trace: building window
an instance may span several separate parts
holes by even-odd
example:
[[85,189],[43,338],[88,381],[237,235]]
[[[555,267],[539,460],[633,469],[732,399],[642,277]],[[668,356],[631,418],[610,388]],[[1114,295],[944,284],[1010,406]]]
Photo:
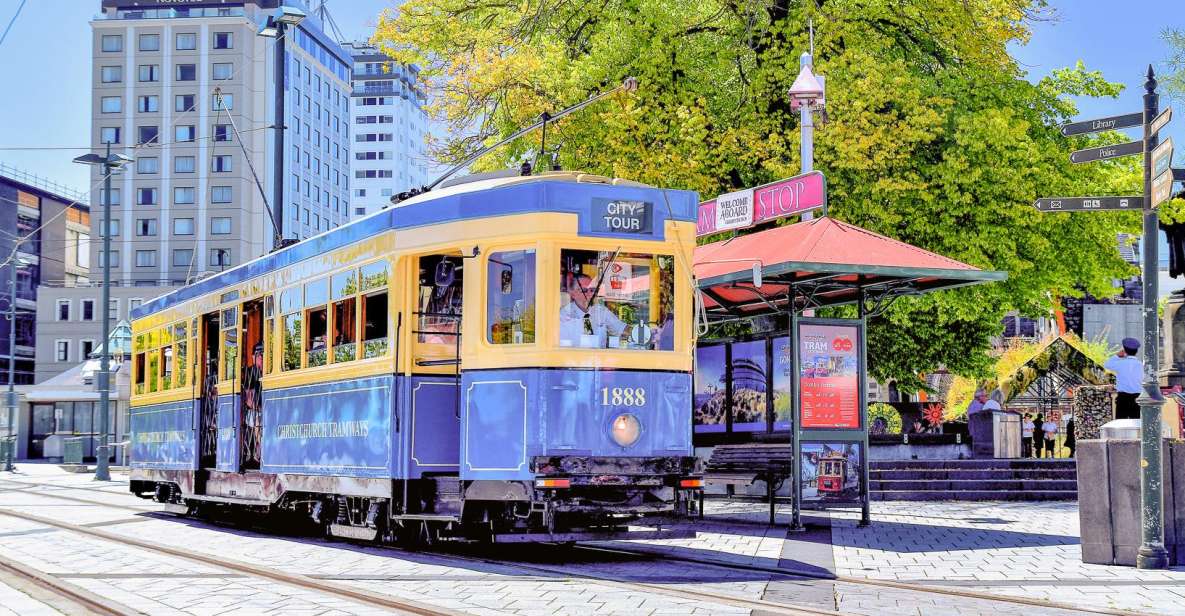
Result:
[[217,93],[212,96],[212,107],[213,111],[229,110],[233,110],[233,95],[225,93]]
[[65,362],[69,361],[69,340],[55,340],[55,360],[59,362]]
[[101,82],[106,83],[114,83],[122,81],[122,66],[103,66],[101,69]]
[[101,102],[101,113],[122,113],[122,98],[117,96],[115,97],[102,97]]
[[95,341],[91,339],[84,339],[80,341],[81,348],[79,361],[86,361],[94,351],[95,347]]
[[231,264],[231,257],[229,249],[216,248],[209,251],[209,265],[217,267],[229,267]]
[[175,95],[175,112],[187,112],[193,110],[195,103],[195,95],[189,94]]
[[232,155],[214,155],[212,161],[212,172],[228,172],[232,171]]
[[139,51],[160,51],[160,38],[158,34],[139,34]]
[[213,35],[213,49],[233,49],[233,33],[229,32],[215,32]]
[[189,267],[192,261],[193,253],[193,249],[174,249],[172,253],[172,267]]
[[149,95],[147,96],[142,96],[138,97],[138,111],[141,113],[159,112],[159,97],[155,95]]
[[139,157],[136,161],[136,172],[139,174],[154,174],[159,172],[159,159],[155,157]]
[[137,191],[137,205],[157,205],[157,188],[139,188]]
[[123,40],[121,35],[103,35],[101,38],[101,48],[103,52],[120,52],[123,50],[122,41]]
[[157,220],[154,218],[150,219],[137,219],[136,235],[141,237],[157,235]]
[[112,320],[118,320],[119,316],[119,299],[113,298],[109,300],[108,313]]
[[175,218],[173,226],[173,235],[193,235],[194,231],[194,219],[190,218]]
[[[114,218],[110,220],[109,228],[112,237],[118,237],[120,234],[120,223],[119,219],[114,219]],[[101,238],[103,235],[103,230],[101,226],[99,228],[100,233],[99,234]]]
[[175,136],[174,141],[179,142],[194,142],[196,135],[194,125],[180,125],[175,127]]
[[211,203],[230,203],[232,200],[232,186],[211,186]]
[[196,33],[178,33],[176,36],[176,43],[175,48],[178,50],[195,50],[196,48],[197,37]]
[[94,321],[94,305],[95,301],[92,299],[81,299],[81,321]]
[[232,78],[233,72],[233,63],[212,63],[212,80],[228,80]]
[[70,315],[71,301],[68,299],[59,299],[56,303],[57,309],[55,317],[55,320],[60,321],[70,321]]
[[159,65],[140,65],[138,68],[138,80],[141,82],[155,82],[159,80]]
[[137,144],[148,144],[155,143],[158,138],[158,126],[139,126],[137,132]]
[[101,143],[109,143],[116,144],[120,143],[120,127],[102,127],[100,130],[100,139]]
[[177,205],[192,205],[195,201],[195,189],[192,187],[174,187],[173,203]]
[[196,81],[196,64],[176,64],[176,81]]
[[212,136],[214,142],[230,142],[231,129],[230,125],[226,124],[214,124]]
[[231,233],[231,218],[227,217],[213,217],[211,221],[210,231],[211,235],[226,235]]
[[152,267],[156,266],[156,250],[138,250],[135,252],[136,266],[139,267]]
[[120,261],[120,255],[119,250],[115,249],[108,252],[110,253],[98,252],[98,266],[103,267],[107,265],[107,255],[110,254],[110,259],[111,267],[115,268],[119,267]]
[[195,170],[195,156],[178,156],[174,158],[174,173],[193,173]]

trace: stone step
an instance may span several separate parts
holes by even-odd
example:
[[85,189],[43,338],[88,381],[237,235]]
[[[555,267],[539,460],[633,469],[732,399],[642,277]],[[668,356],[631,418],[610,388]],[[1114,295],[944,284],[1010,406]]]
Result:
[[922,470],[914,469],[870,470],[869,475],[871,480],[1006,480],[1010,479],[1025,480],[1076,480],[1077,475],[1075,469],[1054,468],[1056,469],[944,469]]
[[874,491],[937,491],[960,492],[999,491],[1040,492],[1047,491],[1077,491],[1077,480],[963,480],[945,481],[937,480],[915,481],[904,480],[886,481],[871,480],[870,489]]
[[885,460],[871,461],[870,470],[940,470],[944,469],[957,470],[1012,469],[1076,469],[1076,461],[1063,459],[1058,460],[1048,459],[1004,459],[1000,460],[992,459],[974,460]]
[[1066,501],[1077,500],[1077,490],[1012,491],[1004,490],[960,491],[934,490],[893,490],[871,492],[871,499],[877,501],[890,501],[894,500],[905,501]]

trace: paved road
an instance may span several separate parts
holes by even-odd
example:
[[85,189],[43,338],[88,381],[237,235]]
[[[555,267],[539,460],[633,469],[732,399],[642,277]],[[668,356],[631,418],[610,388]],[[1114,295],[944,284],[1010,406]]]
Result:
[[[549,614],[774,614],[782,603],[854,614],[1072,614],[1069,610],[850,583],[775,575],[764,568],[895,581],[1058,602],[1089,608],[1109,607],[1161,614],[1185,614],[1185,570],[1162,572],[1082,565],[1077,552],[1077,513],[1073,504],[875,503],[873,527],[857,529],[854,513],[812,514],[809,533],[793,534],[763,525],[764,505],[714,502],[695,539],[602,544],[647,553],[639,556],[583,550],[565,551],[551,546],[502,548],[496,554],[478,549],[451,553],[417,553],[259,533],[155,514],[156,505],[127,495],[125,477],[103,485],[48,465],[20,465],[18,475],[0,474],[0,506],[136,538],[198,551],[462,613],[527,616]],[[90,537],[0,515],[0,559],[32,567],[133,610],[154,614],[359,614],[386,613],[372,605]],[[0,573],[0,614],[56,614],[76,611]],[[110,503],[124,508],[90,505],[51,498],[55,494]],[[705,562],[734,563],[751,569],[716,567]],[[11,481],[50,484],[55,487],[21,486]],[[764,601],[762,605],[739,603],[728,598]],[[685,592],[708,593],[690,598]]]

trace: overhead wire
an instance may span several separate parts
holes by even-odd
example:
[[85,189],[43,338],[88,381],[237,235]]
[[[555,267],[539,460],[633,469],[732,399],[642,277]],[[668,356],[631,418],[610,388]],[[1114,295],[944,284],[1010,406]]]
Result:
[[0,46],[5,41],[14,24],[19,16],[27,0],[21,0],[13,16],[7,25],[4,31],[0,36]]

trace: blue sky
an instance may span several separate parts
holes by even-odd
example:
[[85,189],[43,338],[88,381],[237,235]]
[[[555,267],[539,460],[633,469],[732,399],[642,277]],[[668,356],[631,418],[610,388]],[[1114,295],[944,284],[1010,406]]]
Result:
[[[99,0],[28,0],[7,39],[0,46],[0,83],[6,84],[9,95],[0,98],[0,147],[27,146],[86,146],[90,119],[90,20],[98,12]],[[1102,70],[1109,79],[1129,86],[1118,101],[1083,101],[1081,107],[1084,118],[1139,111],[1142,79],[1149,61],[1158,67],[1169,54],[1159,32],[1165,26],[1185,27],[1178,0],[1137,0],[1121,4],[1111,0],[1052,0],[1058,18],[1053,22],[1036,24],[1031,44],[1013,50],[1033,80],[1048,74],[1050,70],[1083,60],[1089,68]],[[0,161],[81,189],[86,187],[88,170],[69,161],[80,152],[71,150],[0,151]],[[396,0],[330,0],[329,9],[346,36],[364,39],[373,28],[375,16],[381,9],[396,5]],[[0,0],[0,28],[7,24],[21,0]],[[1185,117],[1178,116],[1171,132],[1178,142],[1185,142]]]

